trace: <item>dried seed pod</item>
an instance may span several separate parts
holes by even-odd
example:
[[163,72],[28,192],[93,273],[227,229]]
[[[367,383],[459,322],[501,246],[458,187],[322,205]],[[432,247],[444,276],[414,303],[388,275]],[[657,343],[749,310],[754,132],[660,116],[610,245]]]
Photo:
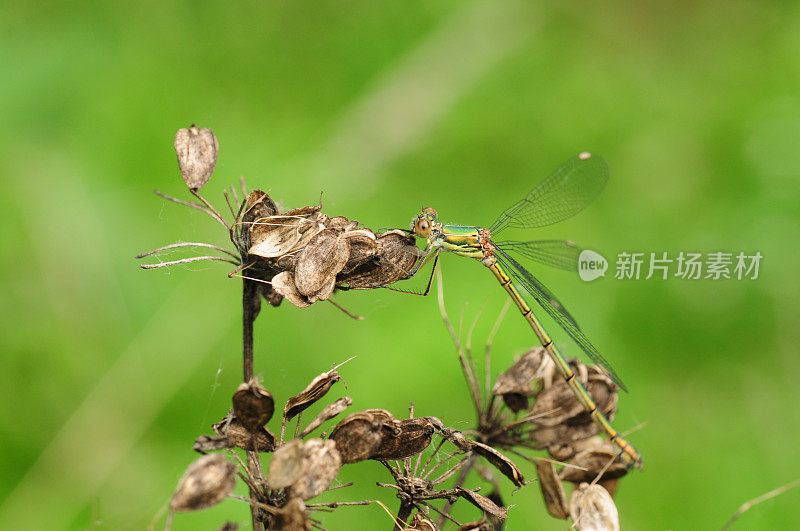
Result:
[[375,259],[379,251],[376,235],[371,230],[365,229],[350,229],[345,234],[349,243],[349,253],[347,261],[341,271],[341,275],[347,275],[357,268]]
[[230,521],[226,521],[219,529],[218,531],[236,531],[239,529],[239,525],[235,523]]
[[601,446],[579,452],[570,460],[570,464],[580,468],[567,467],[562,470],[560,476],[563,481],[568,481],[576,484],[584,482],[593,482],[600,472],[604,472],[601,479],[605,480],[616,479],[626,475],[628,470],[625,465],[618,460],[610,444],[603,441]]
[[569,511],[566,494],[563,485],[557,475],[555,467],[551,461],[537,460],[536,465],[537,474],[540,482],[540,486],[547,510],[553,516],[560,519],[567,519],[569,515]]
[[233,439],[225,435],[212,436],[202,435],[195,440],[193,447],[194,450],[200,453],[206,453],[212,451],[223,449],[227,449],[235,447],[235,443]]
[[328,391],[333,384],[342,379],[336,369],[322,373],[313,379],[311,383],[300,393],[290,398],[287,402],[284,409],[284,417],[287,422],[322,398]]
[[299,292],[307,297],[311,303],[329,298],[333,291],[337,275],[347,262],[349,254],[349,241],[334,229],[325,229],[315,235],[311,239],[301,252],[298,258],[295,273],[295,283]]
[[517,486],[520,487],[525,485],[525,480],[523,475],[517,466],[509,459],[500,452],[489,446],[479,442],[471,441],[471,446],[473,450],[484,458]]
[[274,276],[272,280],[272,286],[276,293],[285,298],[294,305],[301,308],[307,307],[311,305],[310,300],[297,289],[293,272],[285,271]]
[[620,530],[618,512],[613,500],[607,491],[599,485],[592,485],[583,483],[573,492],[570,501],[570,514],[576,528],[580,531],[616,531]]
[[293,439],[278,448],[270,462],[267,477],[269,488],[274,489],[279,489],[287,487],[295,483],[306,472],[308,463],[305,457],[305,451],[303,441],[299,439]]
[[547,447],[552,445],[569,444],[591,437],[599,433],[599,427],[592,422],[587,423],[571,424],[561,424],[554,426],[544,426],[538,427],[531,432],[531,439],[538,443],[540,447]]
[[382,440],[382,426],[386,423],[395,420],[387,410],[377,410],[373,409],[354,413],[349,415],[339,422],[330,434],[329,439],[335,441],[343,463],[354,463],[371,458],[378,449]]
[[534,394],[536,390],[530,386],[534,380],[541,377],[539,373],[542,366],[547,357],[545,349],[541,347],[535,347],[527,352],[521,357],[506,371],[498,377],[492,389],[492,393],[499,396],[509,393],[515,393],[530,396]]
[[432,423],[427,418],[411,418],[413,419],[397,420],[385,423],[382,428],[381,444],[372,458],[377,459],[401,459],[415,455],[421,452],[430,445],[434,431]]
[[237,419],[226,418],[220,422],[212,425],[212,428],[217,434],[226,436],[233,441],[235,447],[241,448],[245,450],[260,452],[272,452],[275,448],[275,437],[266,427],[260,427],[254,431],[249,430]]
[[175,136],[174,145],[178,160],[180,171],[185,182],[191,190],[196,191],[203,187],[209,180],[215,168],[219,148],[217,140],[210,128],[198,128],[193,124],[189,129],[179,129]]
[[459,496],[468,501],[489,515],[500,520],[506,520],[508,509],[504,507],[500,507],[487,497],[483,496],[472,490],[460,488],[458,491]]
[[336,448],[336,443],[331,440],[312,439],[305,442],[303,449],[306,464],[304,473],[291,485],[289,492],[291,497],[296,497],[306,500],[313,498],[324,492],[337,475],[342,466],[342,460]]
[[330,218],[326,224],[330,228],[336,229],[345,232],[357,229],[359,224],[357,220],[350,220],[344,216],[335,216]]
[[415,513],[408,524],[403,531],[437,531],[434,523],[430,520],[420,513]]
[[575,417],[584,412],[584,408],[578,400],[568,384],[562,381],[544,390],[538,395],[534,404],[531,410],[531,417],[533,417],[535,423],[541,426],[555,426],[563,423]]
[[232,240],[241,254],[246,255],[251,246],[250,231],[254,222],[258,219],[270,217],[276,215],[278,211],[277,207],[268,194],[260,190],[253,190],[242,203],[239,214],[233,228]]
[[310,521],[304,502],[298,498],[290,499],[286,505],[274,514],[274,521],[271,529],[282,531],[312,531]]
[[321,214],[319,206],[308,206],[288,211],[278,215],[256,219],[250,230],[250,247],[247,254],[264,258],[276,258],[301,249],[319,232],[324,229],[323,221],[328,218]]
[[528,351],[505,372],[498,377],[492,391],[494,395],[503,397],[504,402],[512,411],[517,412],[528,409],[528,398],[542,390],[542,370],[549,360],[544,349],[539,346]]
[[376,235],[377,252],[362,263],[349,269],[337,277],[337,285],[344,285],[349,289],[370,289],[388,285],[400,280],[407,278],[407,272],[411,271],[421,256],[421,252],[416,246],[415,239],[399,230],[395,230]]
[[247,428],[252,431],[266,424],[271,418],[274,412],[274,401],[269,391],[254,378],[251,381],[241,384],[233,396],[233,411],[236,418]]
[[327,421],[335,417],[352,404],[352,397],[343,397],[325,407],[306,427],[300,434],[300,438],[303,438],[312,432],[322,424]]
[[235,488],[237,466],[229,462],[221,454],[210,454],[201,457],[193,462],[187,469],[180,481],[170,501],[170,507],[173,511],[182,512],[200,510],[216,505],[226,498]]

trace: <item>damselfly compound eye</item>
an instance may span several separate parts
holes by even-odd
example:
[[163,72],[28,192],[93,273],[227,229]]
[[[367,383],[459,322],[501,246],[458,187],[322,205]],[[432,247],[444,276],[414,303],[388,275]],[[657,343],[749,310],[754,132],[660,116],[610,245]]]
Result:
[[425,218],[416,220],[414,232],[419,236],[426,237],[431,234],[431,223]]

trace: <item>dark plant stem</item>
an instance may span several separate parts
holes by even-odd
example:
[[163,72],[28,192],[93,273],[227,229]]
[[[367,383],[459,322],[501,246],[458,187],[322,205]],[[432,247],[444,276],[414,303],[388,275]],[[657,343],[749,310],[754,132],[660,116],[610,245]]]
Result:
[[395,531],[399,531],[403,529],[404,525],[408,519],[411,514],[413,507],[412,503],[410,501],[402,500],[397,516],[394,528]]
[[243,309],[243,370],[244,382],[249,382],[253,377],[253,324],[258,312],[257,307],[258,299],[257,284],[251,280],[243,279],[243,295],[242,299]]
[[[253,324],[258,312],[258,295],[256,282],[244,279],[243,284],[242,306],[243,310],[243,374],[245,382],[249,382],[253,377],[254,370],[253,355]],[[247,460],[250,476],[258,479],[261,474],[257,465],[258,453],[254,451],[247,451]],[[251,510],[252,524],[254,531],[260,531],[264,529],[259,516],[259,509],[255,504],[251,504]],[[252,501],[258,499],[258,493],[250,487],[249,496]]]

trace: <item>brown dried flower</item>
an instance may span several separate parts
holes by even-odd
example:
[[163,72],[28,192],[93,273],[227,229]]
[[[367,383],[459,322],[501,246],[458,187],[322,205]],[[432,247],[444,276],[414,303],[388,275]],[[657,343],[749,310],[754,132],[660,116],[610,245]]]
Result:
[[235,486],[236,478],[235,474],[237,466],[227,461],[221,454],[210,454],[199,458],[190,465],[181,479],[170,501],[170,507],[173,511],[184,512],[204,509],[219,503],[229,495]]
[[254,379],[249,382],[243,383],[239,386],[233,397],[233,412],[236,418],[249,430],[253,431],[266,424],[271,418],[274,412],[274,401],[269,391],[255,379]]
[[573,492],[570,501],[570,515],[578,531],[620,531],[619,520],[617,509],[610,495],[602,486],[583,483]]
[[219,148],[217,140],[210,128],[198,128],[193,123],[189,129],[179,129],[175,136],[174,145],[178,160],[180,170],[184,181],[192,191],[196,191],[203,187],[209,180],[215,168]]

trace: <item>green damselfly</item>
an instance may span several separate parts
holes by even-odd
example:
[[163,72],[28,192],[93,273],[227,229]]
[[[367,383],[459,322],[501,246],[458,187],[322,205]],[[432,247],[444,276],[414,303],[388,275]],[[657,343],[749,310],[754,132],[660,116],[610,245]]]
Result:
[[506,228],[530,229],[553,224],[575,215],[599,195],[608,180],[608,166],[601,157],[584,152],[571,159],[538,185],[524,198],[503,212],[491,226],[484,228],[475,226],[447,225],[438,221],[436,209],[426,208],[414,219],[410,233],[415,237],[427,239],[427,244],[422,258],[410,273],[414,274],[426,263],[434,258],[434,271],[440,252],[449,252],[478,260],[491,271],[515,303],[558,369],[585,409],[609,438],[622,462],[627,466],[641,467],[642,459],[637,450],[618,433],[597,407],[594,401],[520,293],[519,287],[534,299],[567,333],[593,361],[602,367],[619,387],[626,389],[612,367],[581,330],[575,320],[548,288],[510,255],[515,253],[540,263],[571,271],[577,271],[580,248],[571,242],[556,240],[534,241],[495,241],[494,237]]

